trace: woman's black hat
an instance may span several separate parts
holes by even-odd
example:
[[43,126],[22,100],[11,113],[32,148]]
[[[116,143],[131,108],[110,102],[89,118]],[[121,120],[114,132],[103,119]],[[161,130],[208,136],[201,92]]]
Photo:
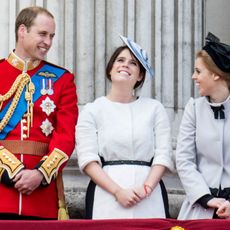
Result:
[[205,45],[202,49],[206,51],[211,57],[219,69],[220,69],[224,72],[230,72],[230,46],[226,44],[220,42],[220,39],[213,34],[209,32],[206,38],[206,42]]

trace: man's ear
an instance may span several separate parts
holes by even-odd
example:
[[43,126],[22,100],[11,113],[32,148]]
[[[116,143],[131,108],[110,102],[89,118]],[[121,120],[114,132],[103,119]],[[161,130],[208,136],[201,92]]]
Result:
[[27,29],[25,25],[23,24],[21,24],[18,29],[18,37],[24,37],[24,36],[27,31]]

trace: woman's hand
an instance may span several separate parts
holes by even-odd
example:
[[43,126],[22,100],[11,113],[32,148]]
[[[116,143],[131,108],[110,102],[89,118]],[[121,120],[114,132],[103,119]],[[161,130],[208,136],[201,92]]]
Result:
[[213,208],[217,208],[218,209],[226,200],[223,198],[212,198],[212,199],[208,201],[207,205],[209,206],[207,207]]
[[123,207],[127,208],[131,207],[135,205],[139,202],[140,202],[142,198],[136,193],[134,189],[121,189],[119,190],[114,194],[116,199]]
[[135,193],[139,196],[141,200],[146,198],[147,196],[146,191],[144,187],[145,186],[141,186],[134,188]]
[[223,202],[217,210],[216,214],[221,218],[230,218],[230,202],[227,200],[224,201],[226,202]]
[[153,190],[154,189],[150,188],[152,187],[146,184],[144,184],[144,185],[140,187],[136,187],[134,190],[137,195],[141,198],[141,200],[146,198],[149,197]]

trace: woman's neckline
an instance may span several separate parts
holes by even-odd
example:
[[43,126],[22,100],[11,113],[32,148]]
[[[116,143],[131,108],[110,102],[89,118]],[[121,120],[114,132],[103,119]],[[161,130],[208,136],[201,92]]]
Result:
[[110,102],[113,103],[121,104],[126,105],[134,103],[138,101],[139,97],[138,96],[133,98],[134,99],[126,102],[124,102],[120,101],[111,99],[110,97],[106,96],[104,96],[105,99]]
[[211,102],[209,97],[207,97],[207,100],[209,104],[215,106],[219,106],[226,103],[228,100],[229,102],[230,96],[230,94],[224,101],[220,102]]

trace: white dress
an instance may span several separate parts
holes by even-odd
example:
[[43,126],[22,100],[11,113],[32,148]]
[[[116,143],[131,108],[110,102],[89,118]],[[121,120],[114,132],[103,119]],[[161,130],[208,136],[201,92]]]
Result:
[[[165,110],[163,106],[159,101],[148,98],[140,98],[133,102],[129,103],[122,103],[112,102],[105,97],[100,97],[93,102],[86,105],[81,112],[76,129],[76,134],[78,161],[81,172],[87,164],[93,161],[97,161],[101,165],[100,155],[105,161],[126,160],[134,160],[150,162],[153,157],[152,165],[163,165],[173,171],[173,165],[171,147],[170,128],[169,121]],[[94,195],[92,215],[92,219],[130,218],[161,218],[165,217],[165,210],[160,185],[158,185],[147,199],[145,199],[132,208],[125,208],[120,205],[111,194],[97,186],[96,186]],[[124,188],[142,186],[150,170],[150,167],[137,165],[114,165],[102,167],[106,173],[117,183]]]

